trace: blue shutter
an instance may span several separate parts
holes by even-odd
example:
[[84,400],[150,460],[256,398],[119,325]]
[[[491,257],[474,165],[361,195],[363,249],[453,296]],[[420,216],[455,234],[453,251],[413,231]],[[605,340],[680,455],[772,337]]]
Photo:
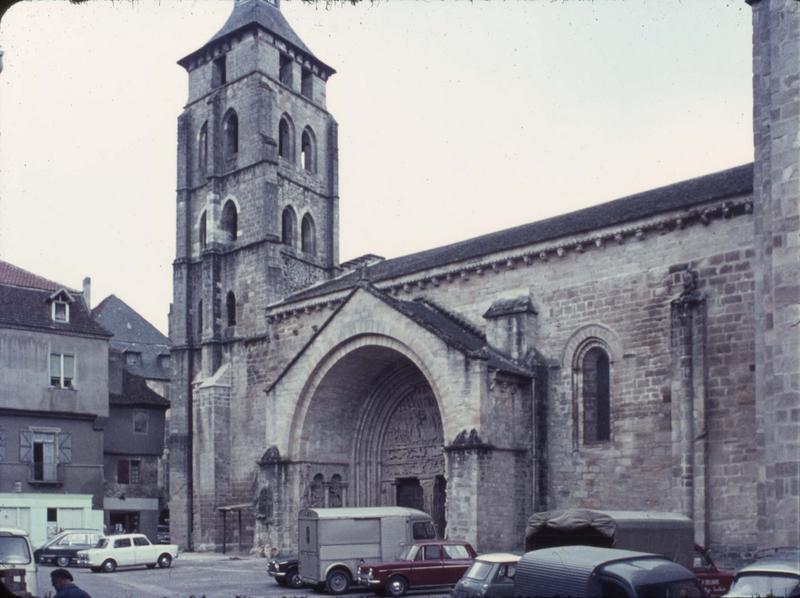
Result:
[[64,463],[68,464],[72,462],[71,433],[62,432],[58,434],[58,463]]
[[23,463],[31,463],[33,460],[33,432],[29,430],[21,430],[20,433],[19,460]]

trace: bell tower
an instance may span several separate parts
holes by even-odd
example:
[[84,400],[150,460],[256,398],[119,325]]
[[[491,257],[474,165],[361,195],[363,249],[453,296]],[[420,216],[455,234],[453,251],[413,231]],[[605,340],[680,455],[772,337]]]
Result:
[[188,101],[178,119],[176,246],[170,331],[173,348],[173,387],[170,434],[171,533],[182,546],[213,549],[221,542],[216,531],[214,505],[225,504],[231,494],[229,464],[230,401],[245,390],[236,388],[230,363],[239,346],[266,336],[265,306],[295,291],[332,276],[338,266],[338,167],[337,124],[326,108],[326,83],[335,71],[315,56],[290,26],[279,9],[279,0],[235,0],[231,15],[221,29],[200,48],[177,62],[189,73]]

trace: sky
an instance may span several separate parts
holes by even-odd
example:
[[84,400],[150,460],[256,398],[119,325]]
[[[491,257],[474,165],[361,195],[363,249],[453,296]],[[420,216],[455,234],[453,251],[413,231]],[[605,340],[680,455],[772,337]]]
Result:
[[[339,122],[340,254],[342,261],[367,253],[395,257],[544,218],[752,161],[751,8],[742,0],[528,0],[309,2],[282,0],[281,11],[314,54],[337,70],[327,85],[328,109]],[[188,95],[188,77],[176,61],[203,45],[226,22],[234,0],[98,0],[75,5],[63,0],[33,0],[14,4],[0,21],[4,68],[0,76],[0,258],[78,290],[84,277],[91,276],[93,305],[113,292],[166,334],[175,248],[176,123]]]

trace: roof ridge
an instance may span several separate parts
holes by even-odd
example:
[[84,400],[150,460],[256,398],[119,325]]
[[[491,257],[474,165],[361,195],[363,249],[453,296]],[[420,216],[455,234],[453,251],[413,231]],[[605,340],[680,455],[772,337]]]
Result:
[[75,293],[80,292],[68,286],[49,279],[4,260],[0,260],[0,284],[25,288],[52,291],[56,291],[62,289]]

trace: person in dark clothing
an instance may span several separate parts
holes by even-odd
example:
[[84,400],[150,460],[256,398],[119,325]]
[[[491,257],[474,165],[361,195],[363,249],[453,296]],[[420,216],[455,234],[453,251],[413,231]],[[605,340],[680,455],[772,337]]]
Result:
[[81,589],[73,583],[73,577],[69,571],[63,568],[59,568],[52,571],[50,575],[52,584],[57,591],[53,598],[92,598],[89,594]]

